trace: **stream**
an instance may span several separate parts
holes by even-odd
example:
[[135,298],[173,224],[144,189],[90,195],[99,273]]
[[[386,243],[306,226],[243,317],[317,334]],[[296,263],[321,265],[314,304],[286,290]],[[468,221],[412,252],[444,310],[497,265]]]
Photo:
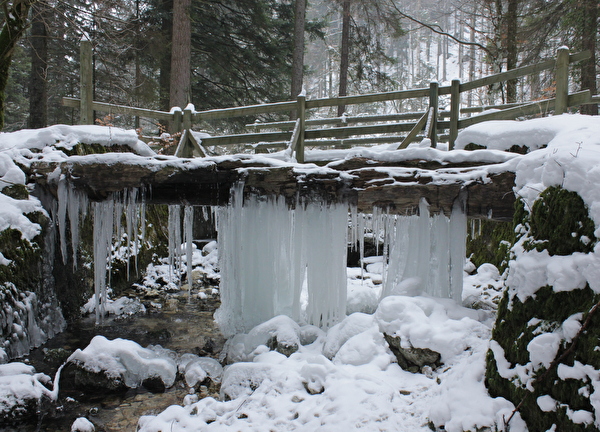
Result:
[[[57,369],[74,350],[85,348],[94,336],[101,335],[109,339],[121,338],[135,341],[143,347],[158,345],[181,354],[188,353],[217,358],[225,340],[213,320],[213,313],[219,305],[218,294],[202,299],[195,293],[190,297],[188,291],[180,291],[149,300],[141,299],[148,311],[144,314],[132,315],[124,318],[108,316],[101,325],[96,325],[93,314],[69,325],[65,331],[33,351],[24,359],[19,359],[34,366],[37,372],[42,372],[54,378]],[[131,389],[124,393],[87,394],[75,389],[60,389],[58,408],[43,409],[38,419],[26,424],[0,428],[1,432],[70,431],[74,420],[79,417],[87,417],[95,426],[97,431],[135,431],[139,417],[143,415],[157,414],[173,404],[181,405],[188,390],[183,380],[178,379],[173,386],[162,393],[153,393],[143,388]],[[202,291],[211,293],[211,288]],[[200,397],[208,396],[201,392]]]

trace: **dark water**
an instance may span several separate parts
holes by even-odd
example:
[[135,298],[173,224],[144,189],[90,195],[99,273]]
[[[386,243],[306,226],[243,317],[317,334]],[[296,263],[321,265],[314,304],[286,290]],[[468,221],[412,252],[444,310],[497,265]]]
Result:
[[[109,339],[121,338],[132,340],[144,347],[151,345],[160,345],[181,354],[192,353],[202,356],[217,357],[224,341],[212,317],[219,302],[216,298],[202,300],[195,296],[189,298],[187,290],[152,300],[153,307],[146,301],[148,312],[142,315],[136,315],[122,319],[107,317],[101,325],[95,326],[94,317],[88,317],[70,325],[67,330],[32,352],[26,359],[19,359],[33,365],[37,372],[43,372],[54,378],[57,369],[74,350],[85,348],[94,336],[101,335]],[[0,432],[17,431],[21,432],[44,431],[70,431],[73,421],[79,417],[87,417],[95,426],[97,431],[135,431],[138,418],[143,415],[156,414],[173,404],[181,404],[188,391],[184,382],[178,379],[174,386],[162,393],[152,393],[145,389],[130,389],[126,393],[110,394],[91,394],[78,389],[60,388],[58,407],[41,407],[39,416],[27,423],[8,427],[0,425]]]

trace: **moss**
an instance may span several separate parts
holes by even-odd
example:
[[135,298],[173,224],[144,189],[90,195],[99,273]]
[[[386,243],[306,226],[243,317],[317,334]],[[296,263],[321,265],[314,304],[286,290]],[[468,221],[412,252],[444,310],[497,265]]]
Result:
[[514,231],[512,222],[501,222],[489,220],[469,220],[469,224],[467,238],[467,256],[469,256],[472,263],[477,267],[485,263],[490,263],[496,266],[501,273],[505,270],[508,264],[508,259],[509,251],[514,241]]
[[[546,331],[559,327],[565,319],[577,312],[589,311],[592,306],[600,300],[600,295],[596,294],[588,287],[584,289],[565,292],[555,292],[548,286],[537,291],[536,296],[521,302],[515,297],[509,309],[508,293],[506,293],[499,307],[497,320],[491,337],[505,349],[505,357],[513,367],[517,364],[523,365],[529,362],[528,344],[538,333],[539,328],[543,325]],[[532,394],[499,375],[493,354],[490,350],[487,355],[486,386],[493,397],[501,396],[511,401],[515,406],[525,398],[520,413],[528,425],[530,431],[546,431],[555,423],[559,430],[580,431],[591,431],[596,429],[573,424],[568,418],[564,409],[549,413],[541,411],[536,401],[540,395],[549,395],[560,403],[566,404],[572,409],[594,411],[588,399],[579,392],[582,387],[587,387],[590,394],[594,391],[590,383],[577,380],[559,380],[556,369],[550,372],[547,379],[537,384]],[[572,366],[576,360],[584,364],[591,365],[596,369],[600,369],[600,353],[594,349],[598,344],[597,330],[600,325],[600,316],[595,316],[592,320],[591,330],[582,335],[574,352],[563,361],[567,365]],[[539,325],[527,326],[533,317],[543,321]],[[563,344],[558,354],[559,356],[568,348],[568,344]],[[542,368],[538,375],[546,371]]]
[[464,150],[474,151],[475,150],[486,149],[487,147],[485,146],[473,143],[468,143],[470,144],[465,145]]
[[29,193],[25,185],[16,184],[2,188],[2,194],[6,195],[14,199],[19,200],[25,200],[29,198]]
[[547,249],[550,255],[569,255],[575,252],[588,253],[592,251],[597,241],[594,235],[595,227],[594,223],[589,217],[586,205],[578,194],[558,187],[550,187],[543,192],[533,206],[530,217],[531,223],[531,233],[535,242],[534,247],[539,250]]
[[[505,350],[505,357],[512,367],[529,363],[528,345],[538,334],[555,330],[569,317],[578,313],[583,313],[583,323],[589,310],[600,300],[600,296],[587,286],[583,289],[555,292],[551,286],[545,286],[536,291],[535,295],[522,302],[516,296],[512,297],[506,290],[499,305],[497,318],[491,337]],[[595,392],[590,382],[572,379],[560,380],[556,368],[548,372],[547,378],[535,384],[533,394],[526,390],[518,383],[502,378],[499,374],[493,353],[489,350],[486,360],[486,386],[493,397],[501,396],[511,401],[516,406],[524,399],[520,412],[530,431],[546,431],[555,423],[558,430],[579,431],[592,431],[596,428],[572,423],[567,414],[565,404],[572,410],[584,410],[595,412],[588,398],[581,389],[587,387],[588,394]],[[584,202],[577,194],[558,187],[552,187],[543,192],[529,213],[521,200],[516,201],[514,225],[525,228],[520,235],[532,236],[530,247],[540,250],[547,248],[552,255],[564,255],[576,252],[590,252],[597,240],[593,235],[594,225],[590,220]],[[600,369],[600,354],[597,350],[600,313],[591,319],[589,330],[582,334],[573,352],[562,361],[571,367],[575,361]],[[549,395],[564,406],[553,412],[542,412],[536,401],[540,395]],[[557,355],[562,355],[570,344],[563,340]],[[535,373],[537,377],[546,372],[543,368]],[[582,241],[583,236],[591,241]]]

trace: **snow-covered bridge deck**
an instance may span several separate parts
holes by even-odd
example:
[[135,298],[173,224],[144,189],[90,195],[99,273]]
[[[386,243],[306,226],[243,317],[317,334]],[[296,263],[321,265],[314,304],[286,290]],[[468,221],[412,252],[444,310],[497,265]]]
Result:
[[144,192],[138,195],[148,203],[204,205],[225,205],[229,202],[231,186],[244,181],[244,193],[284,197],[291,206],[299,199],[316,199],[328,202],[347,202],[362,212],[370,213],[375,206],[400,214],[414,214],[422,198],[427,200],[431,213],[442,212],[449,214],[457,198],[461,197],[469,217],[482,217],[503,220],[512,218],[514,199],[513,189],[515,177],[509,155],[498,158],[498,153],[484,151],[470,152],[463,151],[453,152],[450,160],[447,152],[440,152],[433,149],[416,149],[403,154],[401,159],[384,154],[370,155],[330,162],[323,166],[312,164],[292,164],[271,158],[243,155],[197,159],[183,159],[168,157],[143,157],[130,154],[109,154],[71,157],[61,162],[34,162],[30,169],[39,185],[56,194],[59,178],[65,179],[77,189],[86,193],[91,200],[101,201],[125,189],[139,188]]

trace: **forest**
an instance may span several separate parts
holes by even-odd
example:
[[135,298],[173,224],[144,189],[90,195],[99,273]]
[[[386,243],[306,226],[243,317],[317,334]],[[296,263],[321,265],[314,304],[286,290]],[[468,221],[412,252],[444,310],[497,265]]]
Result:
[[[291,100],[305,88],[309,98],[426,87],[430,81],[448,82],[455,77],[465,81],[553,57],[560,46],[568,46],[572,52],[589,50],[594,54],[573,73],[578,86],[596,93],[596,67],[598,4],[592,0],[458,0],[454,1],[354,0],[319,1],[255,0],[195,2],[188,0],[41,1],[19,0],[3,2],[3,30],[0,39],[0,89],[5,131],[42,127],[53,124],[78,124],[78,109],[62,107],[62,97],[79,95],[79,44],[82,37],[91,40],[94,51],[94,100],[144,108],[166,110],[192,102],[197,110]],[[464,102],[467,106],[547,98],[553,95],[552,75],[516,80],[470,95]],[[141,124],[133,117],[110,115],[96,119],[97,123],[158,132],[159,124]],[[411,111],[422,107],[393,105],[384,107],[389,112]],[[590,104],[582,109],[593,115],[598,107]]]

